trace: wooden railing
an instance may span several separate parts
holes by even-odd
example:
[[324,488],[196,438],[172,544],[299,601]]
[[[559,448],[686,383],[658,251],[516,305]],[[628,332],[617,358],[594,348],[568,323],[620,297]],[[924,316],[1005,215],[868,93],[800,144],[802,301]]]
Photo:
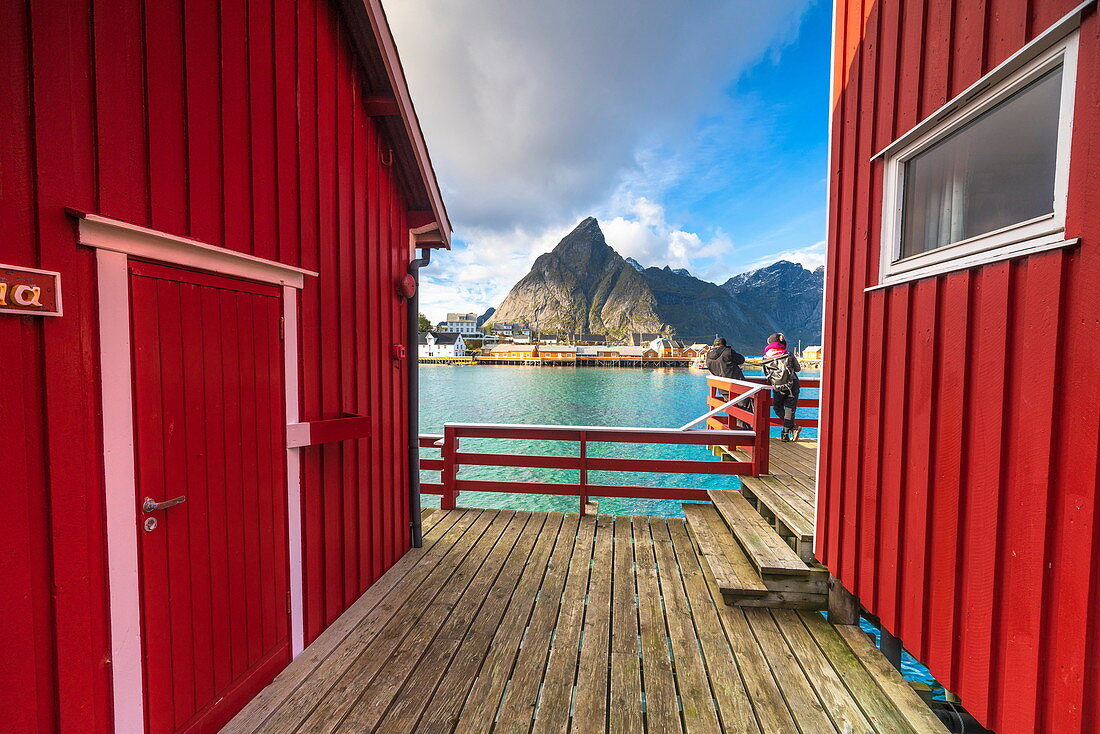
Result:
[[[736,405],[709,418],[707,424],[708,428],[719,430],[737,426],[738,421],[755,425],[782,426],[782,420],[771,414],[771,393],[763,377],[749,377],[742,380],[733,380],[712,376],[708,380],[708,406],[713,409],[720,408],[732,398],[746,393],[753,388],[764,388],[752,396],[756,410],[750,411],[743,405]],[[799,409],[806,408],[819,408],[819,397],[800,397],[797,404]],[[800,383],[802,390],[815,389],[820,388],[820,378],[801,378]],[[799,418],[796,413],[795,423],[799,426],[817,428],[819,424],[818,418]],[[762,406],[765,423],[761,423],[760,410]],[[769,431],[762,431],[766,437]]]
[[[509,424],[445,423],[443,435],[420,435],[419,447],[440,450],[439,458],[421,458],[420,469],[440,472],[439,482],[421,482],[421,492],[441,495],[441,508],[454,508],[461,491],[478,491],[578,496],[582,515],[590,497],[642,498],[680,500],[708,500],[705,489],[590,483],[590,471],[641,472],[695,475],[759,475],[768,472],[768,405],[766,389],[756,383],[714,378],[731,396],[717,402],[710,412],[679,428],[653,428]],[[607,457],[590,456],[590,445],[603,443],[719,446],[742,451],[749,459],[745,461],[728,461]],[[504,439],[578,443],[577,455],[557,455],[463,451],[463,439]],[[573,470],[578,472],[577,482],[513,481],[462,478],[459,471],[465,466]],[[751,413],[735,406],[736,399],[759,398]],[[702,429],[692,430],[695,426],[706,423]],[[712,387],[711,399],[717,399]]]

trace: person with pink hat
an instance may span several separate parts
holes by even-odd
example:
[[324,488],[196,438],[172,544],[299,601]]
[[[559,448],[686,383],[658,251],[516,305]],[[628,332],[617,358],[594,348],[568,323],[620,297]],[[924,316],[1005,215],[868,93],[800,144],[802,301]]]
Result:
[[780,437],[782,441],[798,441],[800,428],[795,421],[795,417],[800,389],[800,382],[797,374],[801,367],[796,357],[788,351],[786,339],[782,332],[770,335],[764,352],[762,366],[772,390],[772,401],[775,414],[783,420],[783,428]]

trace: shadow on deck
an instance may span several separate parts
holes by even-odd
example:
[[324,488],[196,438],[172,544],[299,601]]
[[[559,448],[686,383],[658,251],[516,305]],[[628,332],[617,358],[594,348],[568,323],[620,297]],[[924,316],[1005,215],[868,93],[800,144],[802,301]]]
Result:
[[228,725],[227,731],[525,732],[529,731],[620,732],[899,732],[944,731],[934,716],[858,627],[833,626],[817,611],[728,606],[682,519],[460,509],[427,513],[425,547],[409,552]]

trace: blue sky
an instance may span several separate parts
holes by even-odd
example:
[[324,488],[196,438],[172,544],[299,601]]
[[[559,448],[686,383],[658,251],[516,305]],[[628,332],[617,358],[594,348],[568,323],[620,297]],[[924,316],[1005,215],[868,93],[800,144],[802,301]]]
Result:
[[467,0],[459,14],[452,0],[384,0],[455,230],[454,249],[437,257],[422,276],[421,308],[435,321],[447,311],[479,311],[498,304],[538,255],[548,250],[584,216],[596,215],[611,246],[646,265],[684,267],[702,278],[721,283],[731,275],[784,258],[819,266],[824,255],[830,5],[826,0],[776,0],[766,5],[745,0],[616,0],[539,3],[510,0]]

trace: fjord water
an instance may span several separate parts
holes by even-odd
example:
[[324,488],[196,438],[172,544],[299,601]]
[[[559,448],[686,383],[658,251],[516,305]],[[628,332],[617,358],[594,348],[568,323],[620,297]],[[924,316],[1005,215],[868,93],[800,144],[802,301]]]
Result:
[[[420,365],[420,432],[441,434],[444,422],[543,424],[677,428],[706,412],[706,374],[695,369],[563,368],[474,365]],[[737,477],[721,476],[589,471],[589,483],[651,486],[737,489],[739,484]],[[575,512],[579,507],[577,497],[548,495],[466,492],[459,497],[462,506]],[[639,445],[602,443],[589,446],[589,456],[664,459],[716,460],[704,446]],[[463,439],[462,450],[501,453],[578,455],[577,443],[502,439]],[[577,483],[578,471],[570,470],[466,466],[460,471],[463,478],[496,480]],[[682,516],[681,502],[669,500],[594,498],[600,502],[600,513]],[[438,496],[424,495],[424,506],[438,506]],[[800,417],[816,417],[816,410],[801,409]],[[437,481],[438,473],[423,473],[424,481]],[[804,397],[816,397],[817,390],[803,390]],[[803,430],[803,437],[816,438],[814,430]],[[436,451],[422,450],[423,457],[438,456]]]

